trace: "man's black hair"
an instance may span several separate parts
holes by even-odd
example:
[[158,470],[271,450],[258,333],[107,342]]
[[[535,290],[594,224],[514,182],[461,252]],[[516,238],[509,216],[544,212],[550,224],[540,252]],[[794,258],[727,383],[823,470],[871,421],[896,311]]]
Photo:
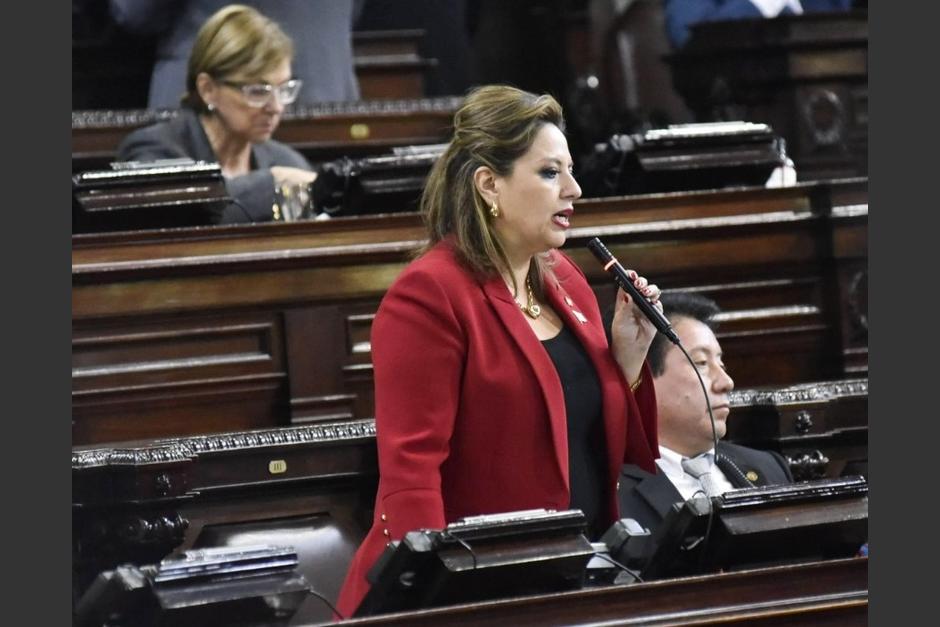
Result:
[[[694,292],[664,292],[660,298],[664,308],[664,313],[673,325],[678,317],[686,317],[697,320],[708,326],[714,332],[718,326],[714,318],[721,310],[713,300]],[[654,377],[658,377],[665,371],[665,356],[670,344],[669,340],[657,332],[648,350],[647,359]],[[615,306],[611,305],[605,312],[603,318],[608,344],[612,342],[610,330]]]
[[[678,317],[687,317],[701,322],[714,331],[718,325],[713,317],[721,311],[717,304],[711,299],[694,292],[668,292],[662,294],[660,298],[664,308],[664,313],[674,326]],[[658,332],[650,345],[647,357],[653,375],[658,378],[665,370],[665,355],[671,344],[667,338]]]

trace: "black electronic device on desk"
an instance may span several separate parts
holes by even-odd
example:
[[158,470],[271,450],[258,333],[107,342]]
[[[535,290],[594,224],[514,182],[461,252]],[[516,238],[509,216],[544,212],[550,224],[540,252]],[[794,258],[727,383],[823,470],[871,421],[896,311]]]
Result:
[[[731,490],[720,496],[709,498],[702,497],[675,504],[649,539],[649,545],[644,548],[641,571],[644,580],[731,570],[856,556],[868,537],[868,484],[862,476],[852,476],[835,479],[823,479],[797,483]],[[622,562],[636,564],[636,555],[616,555]]]
[[222,213],[230,200],[219,164],[183,159],[168,159],[149,162],[119,162],[111,164],[111,169],[78,173],[72,177],[73,204],[72,217],[72,231],[78,233],[137,230],[217,224],[221,219]]
[[347,157],[320,164],[317,169],[318,177],[310,186],[310,194],[316,211],[331,216],[347,216],[418,211],[419,199],[430,169],[446,148],[446,144],[425,146],[412,146],[398,148],[390,155],[353,159]]
[[192,627],[208,625],[285,625],[309,592],[309,583],[297,572],[298,558],[294,548],[259,545],[234,548],[209,548],[184,552],[181,556],[164,559],[159,564],[142,566],[125,565],[99,575],[75,606],[73,623],[77,627]]
[[585,198],[595,197],[684,191],[743,186],[763,186],[775,169],[787,163],[784,140],[767,125],[740,121],[673,125],[636,134],[614,135],[587,159],[578,176]]
[[391,543],[367,575],[372,587],[354,614],[358,617],[379,613],[418,609],[481,600],[576,589],[584,585],[586,567],[596,551],[585,535],[585,518],[580,510],[555,511],[539,509],[465,518],[450,524],[443,530],[422,529],[407,533],[401,541]]

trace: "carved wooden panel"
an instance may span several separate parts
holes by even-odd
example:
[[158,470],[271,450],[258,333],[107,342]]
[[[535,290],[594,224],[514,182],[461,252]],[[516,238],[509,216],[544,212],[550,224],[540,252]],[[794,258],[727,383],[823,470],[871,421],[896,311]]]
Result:
[[857,260],[846,264],[839,268],[838,274],[840,301],[842,305],[840,309],[843,349],[844,369],[848,372],[859,374],[868,373],[868,278],[867,261]]
[[[77,447],[72,451],[73,569],[75,592],[80,595],[97,573],[123,563],[146,564],[192,548],[210,546],[236,546],[253,538],[256,543],[290,543],[297,549],[303,570],[311,584],[333,602],[352,555],[369,526],[377,479],[377,464],[372,421],[315,425],[148,441],[116,447]],[[303,616],[322,619],[322,606],[305,603]]]
[[342,354],[344,331],[342,324],[342,315],[338,306],[320,306],[292,307],[285,312],[288,342],[287,347],[291,377],[291,404],[290,419],[293,424],[300,424],[310,422],[349,419],[353,417],[354,396],[344,392],[340,374],[331,356]]
[[[148,234],[136,233],[74,237],[72,304],[76,368],[74,430],[75,442],[102,442],[158,435],[219,432],[228,429],[367,418],[374,415],[370,339],[372,318],[383,295],[423,241],[419,217],[412,214],[277,225],[257,225]],[[744,190],[608,199],[579,202],[565,250],[583,269],[603,309],[611,304],[615,291],[609,277],[583,247],[588,238],[599,235],[624,264],[649,276],[664,290],[697,290],[715,299],[725,312],[719,336],[738,387],[838,378],[859,370],[849,358],[868,345],[847,331],[852,300],[839,292],[850,287],[852,274],[867,267],[867,205],[830,209],[834,200],[855,202],[865,189],[861,181],[805,186],[782,190]],[[245,335],[247,329],[270,328],[269,335]],[[167,388],[147,389],[168,376]],[[857,365],[867,363],[866,355],[857,353]],[[87,392],[85,381],[97,382]],[[114,379],[107,389],[105,375]]]
[[740,389],[731,393],[732,411],[728,421],[727,439],[752,447],[776,450],[786,457],[796,479],[832,478],[847,474],[867,474],[868,446],[868,379],[847,379],[838,381],[808,383],[780,388]]
[[721,21],[697,24],[688,43],[670,58],[677,88],[700,121],[739,120],[768,123],[787,140],[787,150],[795,162],[800,180],[820,180],[848,176],[867,175],[867,73],[868,21],[866,11],[854,11],[783,16],[777,20]]
[[[326,161],[348,155],[388,152],[394,146],[446,142],[452,125],[453,115],[462,99],[458,97],[421,98],[384,96],[395,99],[296,106],[285,114],[273,137],[292,146],[314,162]],[[134,129],[169,119],[176,115],[176,110],[102,110],[76,111],[72,113],[72,172],[107,168],[121,140]],[[369,71],[375,73],[379,89],[388,92],[391,88],[383,84],[384,76],[381,65]]]
[[280,315],[273,313],[246,314],[137,317],[76,322],[73,328],[72,378],[73,382],[73,440],[74,444],[198,433],[275,425],[271,418],[286,401],[287,370],[284,355],[283,326]]
[[356,71],[362,100],[418,98],[425,96],[424,84],[426,72],[436,65],[436,60],[424,59],[413,53],[389,54],[355,58]]
[[355,57],[365,57],[385,55],[414,54],[418,53],[420,41],[427,35],[423,29],[396,29],[394,30],[359,30],[353,32],[353,48]]
[[[80,593],[96,573],[121,563],[150,564],[168,554],[196,547],[228,545],[292,536],[315,589],[333,600],[354,548],[370,525],[377,473],[373,421],[358,421],[149,441],[121,447],[79,447],[72,450],[73,562],[76,591]],[[541,624],[564,615],[566,624],[628,616],[661,617],[680,607],[697,615],[726,619],[739,614],[750,618],[767,610],[769,620],[784,606],[788,625],[799,614],[801,624],[854,624],[864,616],[867,596],[867,559],[860,558],[801,565],[602,588],[494,603],[486,602],[388,618],[392,624],[416,624],[434,617],[427,625],[471,617],[486,624],[498,617],[513,623]],[[846,381],[777,389],[740,391],[735,395],[733,417],[752,412],[737,434],[789,437],[837,435],[840,429],[866,424],[854,410],[867,395],[867,381]],[[813,413],[814,422],[787,415],[794,408]],[[319,617],[316,605],[305,610]],[[368,623],[385,624],[382,616]]]

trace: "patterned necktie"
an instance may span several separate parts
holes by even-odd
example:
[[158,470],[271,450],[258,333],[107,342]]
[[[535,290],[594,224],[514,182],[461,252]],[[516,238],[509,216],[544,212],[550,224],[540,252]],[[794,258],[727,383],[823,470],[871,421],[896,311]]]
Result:
[[681,464],[686,473],[698,480],[707,496],[711,497],[721,495],[722,491],[715,479],[712,471],[714,466],[712,453],[706,453],[691,459],[685,458],[682,460]]

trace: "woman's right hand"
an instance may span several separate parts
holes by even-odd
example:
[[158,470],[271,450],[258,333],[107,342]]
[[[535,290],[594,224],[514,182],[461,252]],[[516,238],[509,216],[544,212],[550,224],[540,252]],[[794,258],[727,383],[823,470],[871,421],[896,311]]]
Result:
[[273,166],[269,169],[274,179],[275,187],[279,188],[283,187],[302,186],[310,185],[317,177],[317,173],[299,168],[287,166]]

